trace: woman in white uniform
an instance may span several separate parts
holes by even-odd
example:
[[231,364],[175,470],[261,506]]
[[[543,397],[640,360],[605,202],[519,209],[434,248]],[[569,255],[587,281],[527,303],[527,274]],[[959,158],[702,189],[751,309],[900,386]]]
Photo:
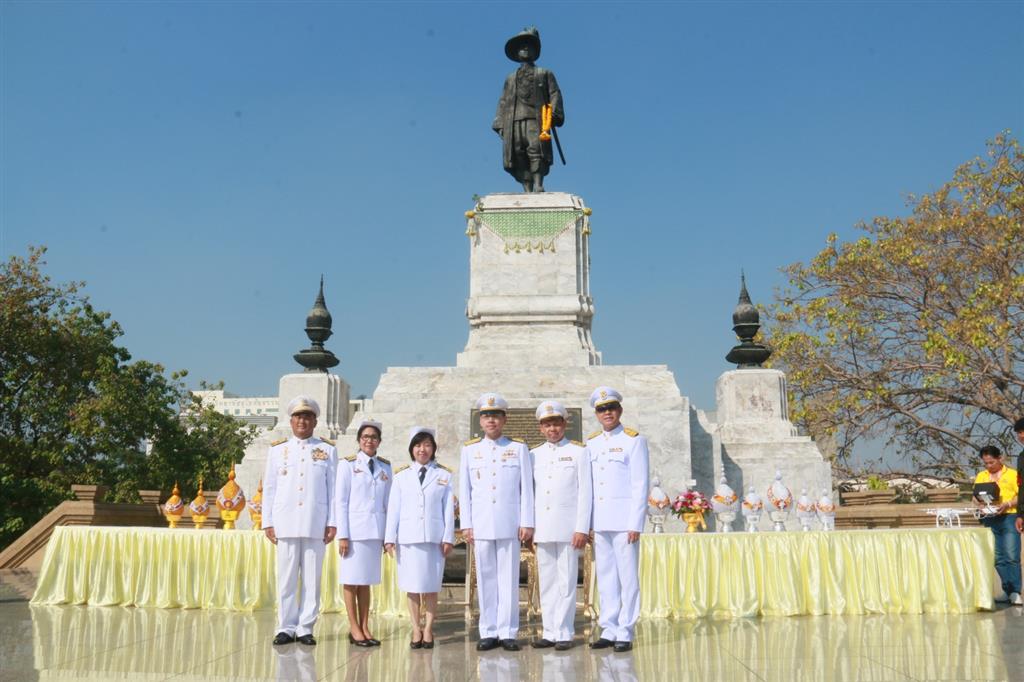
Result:
[[362,647],[378,646],[380,642],[373,637],[367,624],[370,605],[370,586],[381,582],[381,558],[386,519],[387,503],[392,484],[392,473],[390,461],[377,456],[382,431],[381,423],[365,419],[359,426],[357,435],[360,451],[339,461],[335,495],[338,546],[341,559],[339,578],[344,587],[344,599],[350,627],[349,642]]
[[[446,557],[451,552],[454,540],[454,508],[453,479],[451,470],[436,462],[435,430],[424,427],[412,427],[408,449],[414,464],[397,469],[388,507],[384,550],[398,558],[398,588],[408,593],[408,606],[413,626],[411,649],[433,648],[434,640],[432,630]],[[424,615],[421,627],[421,605]]]

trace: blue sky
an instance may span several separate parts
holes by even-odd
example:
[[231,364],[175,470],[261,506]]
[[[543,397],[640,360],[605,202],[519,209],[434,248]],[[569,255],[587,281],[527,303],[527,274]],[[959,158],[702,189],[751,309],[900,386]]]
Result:
[[553,169],[547,187],[579,194],[594,210],[591,249],[595,341],[607,364],[669,364],[683,393],[704,409],[714,409],[714,380],[725,369],[741,267],[756,301],[766,302],[783,282],[779,267],[814,256],[831,230],[850,238],[856,221],[905,212],[905,196],[933,190],[1004,128],[1020,134],[1024,117],[1024,4],[1019,2],[793,3],[197,3],[5,2],[0,7],[0,247],[4,259],[36,243],[49,246],[48,271],[56,281],[85,280],[93,301],[123,325],[132,355],[190,371],[192,381],[225,379],[228,390],[245,395],[275,394],[278,376],[297,369],[290,355],[308,345],[302,328],[322,272],[336,335],[328,342],[355,394],[372,392],[386,366],[453,364],[467,337],[468,247],[463,216],[476,194],[519,189],[500,167],[500,141],[489,128],[504,77],[515,67],[502,53],[505,40],[526,25],[538,24],[543,42],[540,64],[555,71],[564,93],[567,121],[560,134],[570,165]]

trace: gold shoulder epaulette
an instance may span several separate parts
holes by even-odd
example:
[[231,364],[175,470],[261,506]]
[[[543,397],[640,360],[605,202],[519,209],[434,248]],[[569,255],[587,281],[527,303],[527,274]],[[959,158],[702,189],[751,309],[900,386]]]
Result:
[[353,462],[357,460],[357,455],[354,454],[349,456],[345,457],[345,460],[349,462]]
[[388,459],[381,457],[378,456],[377,459],[381,462],[390,466],[392,464],[391,463]]
[[448,467],[442,464],[437,464],[438,467],[443,470],[449,473],[453,473],[451,469]]
[[409,468],[411,466],[408,464],[406,464],[399,467],[393,471],[393,474],[396,475]]
[[329,439],[323,438],[321,440],[329,445],[334,446],[336,445],[335,441]]
[[579,441],[573,440],[569,441],[575,445],[582,447],[585,447],[585,443]]
[[475,444],[481,441],[482,439],[481,437],[477,437],[468,440],[464,442],[464,446],[467,446]]
[[509,440],[522,444],[526,444],[526,440],[519,438],[515,438],[513,437]]
[[587,436],[585,440],[589,440],[594,438],[601,434],[601,431],[595,431]]
[[627,435],[631,437],[635,437],[639,435],[639,432],[631,428],[625,427],[624,426],[623,430]]
[[289,439],[286,438],[273,441],[270,444],[271,448],[281,444],[285,443]]

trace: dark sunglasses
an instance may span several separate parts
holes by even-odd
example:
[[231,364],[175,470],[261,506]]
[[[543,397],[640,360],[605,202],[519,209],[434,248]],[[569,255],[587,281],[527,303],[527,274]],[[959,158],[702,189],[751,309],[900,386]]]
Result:
[[620,409],[619,403],[609,403],[596,407],[595,410],[597,413],[601,413],[610,411]]

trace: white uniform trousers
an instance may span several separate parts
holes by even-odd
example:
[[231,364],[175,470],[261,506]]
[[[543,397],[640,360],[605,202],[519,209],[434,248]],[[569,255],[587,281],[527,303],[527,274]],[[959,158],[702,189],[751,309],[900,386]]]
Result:
[[578,566],[578,551],[566,542],[544,542],[536,544],[540,586],[540,595],[543,629],[542,637],[550,641],[572,641],[574,634],[574,621],[576,606],[576,589]]
[[[321,576],[326,546],[321,538],[278,538],[277,548],[277,573],[279,632],[283,632],[296,636],[311,634],[318,616],[321,587]],[[298,593],[301,578],[301,598]]]
[[638,566],[639,558],[639,541],[629,545],[627,531],[596,531],[594,537],[594,547],[600,603],[600,613],[599,622],[602,628],[602,638],[618,642],[628,642],[633,640],[634,626],[639,617],[640,605]]
[[479,611],[479,638],[515,639],[517,635],[519,622],[519,588],[520,542],[516,537],[511,539],[475,540],[474,544]]

